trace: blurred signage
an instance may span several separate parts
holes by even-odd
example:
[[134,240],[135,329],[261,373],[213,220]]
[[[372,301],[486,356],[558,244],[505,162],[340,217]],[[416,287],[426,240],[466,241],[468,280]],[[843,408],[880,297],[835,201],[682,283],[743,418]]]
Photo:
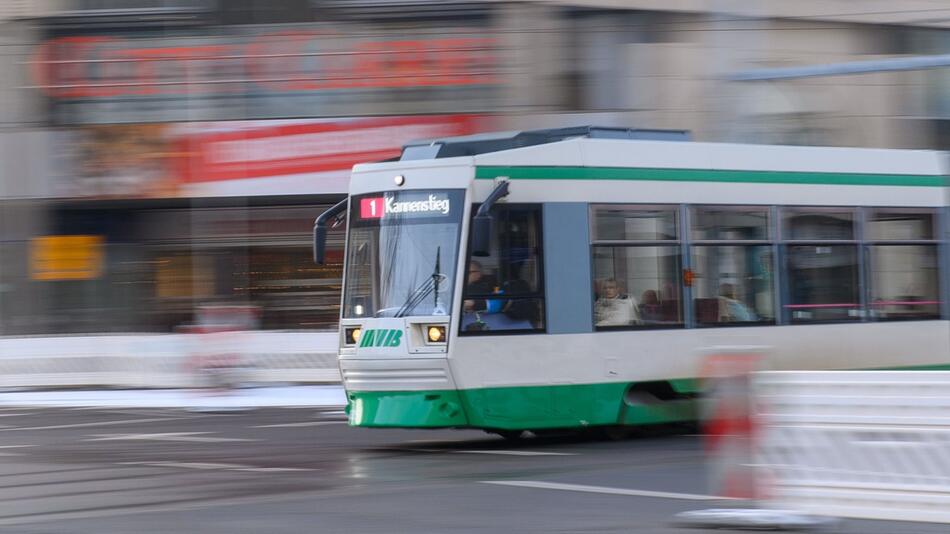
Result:
[[469,115],[437,115],[334,120],[322,119],[202,122],[165,124],[91,125],[59,132],[58,196],[108,198],[202,197],[346,193],[352,165],[398,157],[403,144],[413,140],[472,134],[490,127],[485,117]]
[[41,281],[86,280],[98,278],[102,273],[104,237],[97,235],[59,235],[55,236],[42,236],[31,239],[31,279]]
[[331,29],[313,28],[245,33],[231,31],[226,35],[176,36],[137,36],[91,35],[55,37],[39,45],[31,61],[34,85],[52,100],[54,121],[61,123],[143,122],[155,120],[201,120],[292,117],[302,114],[329,116],[380,113],[395,106],[406,112],[433,112],[464,109],[470,105],[483,110],[492,104],[492,87],[500,83],[496,38],[475,27],[421,29],[409,32],[341,25]]

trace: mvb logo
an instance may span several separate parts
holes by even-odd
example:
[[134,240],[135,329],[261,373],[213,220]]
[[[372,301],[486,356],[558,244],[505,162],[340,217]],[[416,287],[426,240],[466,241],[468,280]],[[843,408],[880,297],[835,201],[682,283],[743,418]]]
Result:
[[401,341],[402,331],[395,329],[378,329],[374,330],[368,330],[361,335],[359,347],[396,347],[400,345]]

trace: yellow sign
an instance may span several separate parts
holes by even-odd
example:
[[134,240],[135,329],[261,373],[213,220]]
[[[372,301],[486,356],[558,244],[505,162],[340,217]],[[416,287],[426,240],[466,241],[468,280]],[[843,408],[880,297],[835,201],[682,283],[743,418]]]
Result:
[[37,236],[31,240],[31,279],[44,281],[85,280],[97,278],[101,275],[104,255],[104,236],[94,235]]

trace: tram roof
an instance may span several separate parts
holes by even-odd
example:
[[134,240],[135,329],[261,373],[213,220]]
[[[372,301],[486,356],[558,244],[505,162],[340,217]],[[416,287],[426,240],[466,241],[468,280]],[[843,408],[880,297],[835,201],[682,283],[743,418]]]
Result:
[[742,172],[767,172],[846,174],[867,174],[871,183],[875,181],[872,175],[950,176],[948,152],[929,150],[698,142],[690,140],[689,132],[681,130],[661,130],[581,126],[569,128],[500,132],[416,141],[405,145],[400,158],[384,162],[357,164],[353,172],[363,172],[449,165],[466,165],[503,172],[503,167],[614,168],[715,170]]
[[585,126],[519,131],[498,132],[415,141],[404,145],[400,161],[405,161],[470,156],[552,143],[579,138],[625,140],[690,141],[690,133],[685,130],[668,130],[607,127],[589,125]]

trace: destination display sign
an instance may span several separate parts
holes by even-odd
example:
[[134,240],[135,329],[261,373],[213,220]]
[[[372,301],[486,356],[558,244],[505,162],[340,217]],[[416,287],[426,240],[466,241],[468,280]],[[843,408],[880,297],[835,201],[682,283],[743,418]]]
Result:
[[461,210],[461,193],[454,191],[414,191],[410,192],[384,192],[366,195],[354,199],[355,219],[359,221],[385,221],[389,219],[397,219],[401,220],[425,218],[429,219],[455,218],[459,217],[455,212]]

